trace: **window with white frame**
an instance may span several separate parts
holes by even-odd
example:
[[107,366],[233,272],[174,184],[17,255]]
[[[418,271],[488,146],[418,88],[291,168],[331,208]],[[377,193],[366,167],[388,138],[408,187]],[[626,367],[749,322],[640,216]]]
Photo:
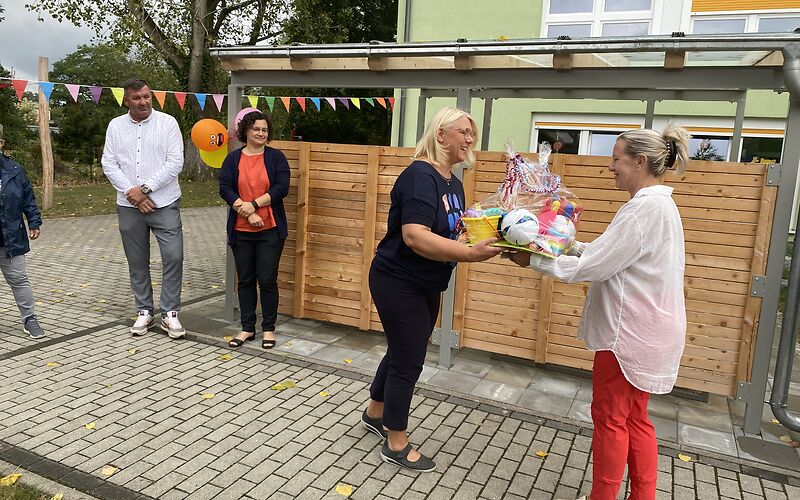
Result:
[[693,14],[691,18],[690,32],[696,34],[743,33],[761,32],[768,33],[791,32],[800,27],[800,10],[793,11],[762,13],[745,12],[741,13],[711,13]]
[[551,38],[562,36],[569,36],[573,38],[589,37],[636,36],[653,33],[654,15],[654,4],[663,0],[545,0],[542,32],[544,37]]

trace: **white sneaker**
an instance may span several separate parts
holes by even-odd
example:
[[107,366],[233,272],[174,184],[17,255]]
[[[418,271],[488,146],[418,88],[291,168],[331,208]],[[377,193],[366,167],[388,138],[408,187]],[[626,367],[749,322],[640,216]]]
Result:
[[185,330],[178,318],[178,311],[168,311],[164,317],[162,317],[161,328],[168,334],[170,338],[176,339],[183,338],[185,334]]
[[145,334],[148,330],[154,323],[154,317],[146,310],[142,310],[137,312],[137,318],[130,331],[133,336],[141,336]]

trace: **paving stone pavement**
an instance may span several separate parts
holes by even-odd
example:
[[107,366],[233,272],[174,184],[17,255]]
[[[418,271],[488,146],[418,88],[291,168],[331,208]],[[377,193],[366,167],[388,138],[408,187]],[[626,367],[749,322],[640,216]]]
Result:
[[[589,491],[591,478],[590,431],[569,421],[543,419],[534,412],[512,411],[475,397],[432,389],[417,390],[410,419],[411,440],[439,463],[435,473],[417,475],[380,462],[378,439],[359,425],[360,412],[368,398],[369,377],[357,371],[280,352],[231,351],[220,339],[193,335],[191,340],[174,341],[154,330],[143,338],[131,338],[127,331],[132,301],[114,217],[46,221],[46,238],[34,247],[29,264],[42,318],[51,340],[35,343],[19,333],[16,311],[1,316],[5,343],[0,355],[0,459],[101,499],[292,499],[342,498],[350,486],[352,499],[574,498]],[[658,499],[800,498],[800,476],[735,458],[729,461],[696,456],[689,463],[678,459],[673,449],[660,450]],[[183,210],[186,237],[185,299],[199,304],[218,295],[224,285],[224,208]],[[279,391],[271,388],[275,383],[292,380],[297,386]],[[0,308],[14,308],[8,290],[0,298]]]

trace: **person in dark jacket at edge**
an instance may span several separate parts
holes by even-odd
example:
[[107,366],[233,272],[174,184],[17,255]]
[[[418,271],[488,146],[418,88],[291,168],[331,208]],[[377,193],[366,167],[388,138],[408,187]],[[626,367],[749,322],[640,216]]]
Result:
[[[11,289],[20,312],[23,325],[23,331],[33,339],[42,339],[46,334],[39,324],[34,311],[35,301],[32,288],[27,275],[25,254],[30,251],[29,237],[32,241],[39,237],[42,220],[35,198],[32,186],[21,166],[3,152],[4,141],[3,126],[0,124],[0,270]],[[22,215],[27,219],[27,231]]]

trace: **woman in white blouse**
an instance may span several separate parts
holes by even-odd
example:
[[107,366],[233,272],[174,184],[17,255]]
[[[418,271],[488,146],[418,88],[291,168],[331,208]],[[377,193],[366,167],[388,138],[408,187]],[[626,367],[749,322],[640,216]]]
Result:
[[657,473],[657,444],[655,430],[647,414],[649,395],[669,393],[675,384],[685,341],[686,319],[683,288],[685,260],[683,229],[679,212],[672,198],[672,188],[662,184],[662,177],[672,168],[679,174],[686,169],[690,135],[682,128],[670,124],[662,133],[649,130],[632,130],[620,134],[613,149],[613,159],[609,169],[614,175],[616,187],[629,192],[632,197],[617,213],[604,233],[590,243],[577,242],[569,254],[553,259],[525,253],[512,254],[512,261],[567,282],[591,282],[584,305],[578,335],[595,354],[592,379],[593,391],[591,411],[594,428],[593,441],[593,479],[590,500],[616,499],[627,462],[631,487],[631,500],[655,500]]

